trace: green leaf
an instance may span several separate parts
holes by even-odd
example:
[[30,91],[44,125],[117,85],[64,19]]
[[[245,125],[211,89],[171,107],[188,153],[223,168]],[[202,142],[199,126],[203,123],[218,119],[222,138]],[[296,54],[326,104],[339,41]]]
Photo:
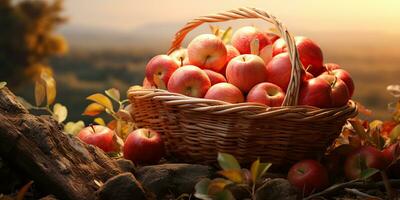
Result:
[[99,104],[103,106],[109,110],[110,112],[114,112],[112,103],[110,99],[106,96],[102,94],[98,93],[91,95],[88,97],[86,98],[89,100],[94,101],[94,102]]
[[221,168],[225,170],[230,169],[241,169],[241,168],[237,160],[231,154],[223,153],[218,153],[218,157],[217,159],[219,164]]
[[80,120],[81,121],[75,122],[68,122],[64,127],[64,132],[69,133],[67,134],[75,135],[81,130],[85,127],[85,126],[84,122]]
[[243,183],[244,181],[244,176],[241,170],[239,169],[229,169],[221,171],[220,171],[217,173],[223,176],[236,183]]
[[400,124],[396,125],[391,131],[389,135],[390,139],[391,140],[393,141],[397,140],[400,135]]
[[121,101],[120,100],[120,94],[119,90],[114,88],[111,88],[105,91],[105,92],[109,97],[117,102]]
[[53,113],[54,113],[53,117],[57,120],[58,123],[62,123],[67,118],[68,112],[67,108],[61,104],[60,103],[56,103],[53,107]]
[[272,163],[260,163],[260,165],[258,169],[258,173],[257,178],[261,178],[268,170],[272,165]]
[[203,194],[207,195],[208,193],[208,187],[211,181],[211,180],[207,178],[205,178],[201,179],[197,184],[196,182],[195,189],[195,195],[198,194]]
[[0,82],[0,89],[4,88],[7,84],[6,82]]
[[19,96],[17,96],[17,100],[27,109],[32,109],[34,106],[27,101],[23,98]]
[[367,168],[363,170],[362,170],[360,174],[360,179],[366,180],[367,179],[379,172],[379,170],[377,169],[371,168]]
[[226,189],[216,194],[214,199],[217,200],[235,200],[235,198],[231,192],[231,191]]

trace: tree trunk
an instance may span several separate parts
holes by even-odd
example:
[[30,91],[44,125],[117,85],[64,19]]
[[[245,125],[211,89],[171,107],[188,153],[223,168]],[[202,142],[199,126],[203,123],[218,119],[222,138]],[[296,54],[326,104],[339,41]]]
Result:
[[64,134],[59,124],[49,116],[36,116],[29,114],[28,110],[23,107],[7,87],[0,89],[0,156],[9,161],[19,169],[23,171],[42,189],[57,196],[57,198],[64,199],[96,199],[95,193],[102,183],[106,182],[110,178],[125,171],[113,160],[107,156],[104,152],[97,148],[83,143],[74,137]]

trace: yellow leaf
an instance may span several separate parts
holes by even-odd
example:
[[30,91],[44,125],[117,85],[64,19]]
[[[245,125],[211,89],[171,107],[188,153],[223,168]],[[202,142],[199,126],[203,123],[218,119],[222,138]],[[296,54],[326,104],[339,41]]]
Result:
[[232,183],[231,181],[220,178],[216,178],[216,179],[211,180],[209,185],[208,186],[208,190],[207,194],[211,195],[215,195],[216,193],[220,192],[228,185]]
[[97,103],[92,103],[88,105],[83,113],[83,115],[94,116],[98,115],[99,114],[104,111],[105,107]]
[[88,97],[87,98],[87,99],[95,102],[103,106],[109,110],[109,111],[114,112],[112,103],[110,99],[106,96],[102,94],[98,93],[92,95]]
[[233,31],[232,27],[228,27],[228,29],[224,31],[223,36],[222,34],[221,38],[224,43],[224,44],[228,44],[231,40]]
[[120,109],[116,114],[116,116],[125,121],[133,121],[132,118],[131,114],[126,110]]
[[260,160],[258,159],[252,163],[250,171],[251,171],[252,179],[253,182],[257,182],[256,181],[258,177],[258,171],[260,163]]
[[99,118],[95,118],[94,121],[96,123],[100,125],[101,125],[105,126],[106,124],[104,120],[102,118],[98,117]]
[[67,108],[59,103],[57,103],[53,106],[53,111],[54,115],[53,117],[59,122],[57,123],[62,123],[67,118],[68,112]]
[[120,101],[120,93],[118,89],[112,88],[105,91],[105,92],[109,97],[118,102]]
[[212,34],[217,35],[219,31],[219,27],[217,26],[209,25],[210,31],[211,29]]
[[45,98],[46,94],[46,91],[44,83],[41,81],[36,81],[35,84],[35,98],[36,106],[40,106],[43,102]]
[[243,183],[243,175],[241,171],[242,170],[234,169],[229,169],[221,171],[220,171],[217,173],[223,176],[236,183]]
[[0,82],[0,89],[4,88],[7,84],[6,82]]
[[64,127],[64,132],[65,132],[72,135],[76,135],[79,131],[83,129],[85,125],[83,121],[79,121],[77,122],[68,122]]
[[56,82],[53,77],[48,74],[49,73],[43,72],[40,77],[44,81],[46,90],[47,104],[47,105],[51,105],[55,100],[56,96]]

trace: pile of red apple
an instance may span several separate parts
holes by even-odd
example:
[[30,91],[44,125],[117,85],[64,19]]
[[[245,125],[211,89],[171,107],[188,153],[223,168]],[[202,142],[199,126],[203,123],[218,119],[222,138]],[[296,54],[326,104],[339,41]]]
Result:
[[[159,88],[193,97],[220,100],[230,103],[251,102],[260,103],[272,107],[281,106],[291,77],[291,64],[285,41],[277,36],[260,30],[253,26],[247,26],[239,29],[232,35],[231,44],[225,44],[222,39],[213,34],[203,34],[194,38],[187,47],[176,50],[169,55],[157,55],[150,60],[146,67],[146,76],[143,82],[144,88]],[[346,105],[354,91],[354,85],[349,73],[335,63],[323,64],[323,55],[319,46],[313,41],[305,37],[295,37],[300,60],[304,67],[298,105],[308,105],[323,108],[338,107]]]

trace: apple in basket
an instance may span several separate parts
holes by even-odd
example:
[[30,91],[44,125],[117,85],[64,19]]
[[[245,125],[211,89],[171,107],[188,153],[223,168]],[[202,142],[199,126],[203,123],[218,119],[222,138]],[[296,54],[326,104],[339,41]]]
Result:
[[[317,76],[324,72],[325,70],[323,66],[323,56],[321,48],[313,41],[311,39],[304,37],[300,36],[296,36],[294,39],[299,53],[299,57],[303,66],[305,69],[309,68],[308,72],[309,72],[314,75],[312,76]],[[286,43],[281,37],[280,39],[276,40],[273,46],[272,53],[273,51],[273,56],[275,56],[281,53],[286,52],[287,52],[287,48]]]
[[78,138],[84,142],[98,147],[104,151],[107,152],[111,152],[118,151],[119,146],[117,142],[117,138],[116,132],[105,126],[99,125],[92,125],[87,127],[86,127],[79,131],[77,135]]
[[226,82],[226,81],[225,77],[221,74],[217,72],[213,72],[215,71],[204,69],[206,70],[202,70],[205,72],[206,72],[206,73],[209,78],[211,82],[211,85],[214,85],[218,83],[225,82]]
[[362,170],[363,169],[368,168],[383,169],[387,166],[387,162],[385,158],[383,153],[378,150],[374,147],[368,146],[364,146],[360,148],[351,153],[347,158],[345,162],[344,169],[346,177],[350,180],[354,180],[355,179],[360,178]]
[[330,74],[335,76],[345,82],[346,85],[349,91],[350,98],[351,97],[352,97],[354,90],[354,83],[351,77],[350,73],[342,69],[335,69],[333,70],[329,70],[323,73],[324,74]]
[[299,100],[299,105],[307,105],[314,106],[319,108],[323,108],[338,107],[346,105],[350,98],[348,90],[346,84],[341,80],[332,75],[321,75],[317,77],[304,82],[303,83],[300,89]]
[[220,71],[224,67],[226,60],[227,54],[227,50],[222,40],[215,35],[211,34],[201,34],[193,39],[188,46],[188,56],[190,64],[197,66],[203,69],[210,69],[214,71]]
[[264,61],[267,65],[272,59],[272,45],[268,45],[266,46],[260,50],[259,55]]
[[256,55],[249,54],[245,54],[236,57],[231,60],[228,64],[226,71],[226,77],[228,82],[238,87],[243,93],[247,93],[254,86],[259,83],[266,81],[266,69],[264,61],[260,57]]
[[154,164],[158,163],[161,158],[165,155],[164,143],[159,133],[151,129],[141,128],[142,129],[137,129],[132,132],[128,135],[124,144],[123,150],[123,154],[124,158],[131,160],[134,164]]
[[188,50],[185,48],[181,48],[172,52],[169,56],[177,63],[179,67],[190,64],[189,63],[188,54]]
[[231,60],[235,57],[240,55],[240,53],[236,48],[231,45],[226,45],[227,53],[227,55],[226,62],[224,66],[219,72],[221,74],[225,76],[226,74],[226,68],[228,64],[230,61]]
[[192,97],[196,97],[203,98],[207,91],[211,86],[211,82],[209,78],[205,72],[199,68],[195,66],[191,65],[187,65],[177,69],[172,75],[168,83],[168,91],[176,93],[184,94],[184,95]]
[[297,188],[302,194],[307,195],[311,194],[313,192],[321,190],[328,186],[329,182],[327,171],[323,165],[318,162],[314,160],[302,160],[291,167],[288,173],[288,180],[290,184]]
[[224,101],[230,103],[239,103],[244,102],[244,97],[240,89],[233,85],[229,83],[218,83],[214,85],[207,91],[207,92],[204,98]]
[[272,83],[267,82],[263,82],[258,84],[252,88],[249,92],[247,96],[247,102],[254,102],[263,104],[272,107],[277,107],[281,106],[285,96],[285,94],[280,87]]
[[286,52],[283,53],[278,55],[272,58],[272,60],[268,63],[266,67],[267,75],[267,81],[274,84],[278,86],[284,91],[286,91],[291,77],[291,73],[292,67],[289,56],[290,55]]
[[[159,84],[156,79],[160,80],[164,83],[162,84],[167,85],[168,82],[170,77],[175,70],[179,67],[177,63],[170,56],[166,55],[157,55],[150,60],[146,66],[145,73],[147,79],[152,85],[156,85],[159,87],[161,86],[156,84]],[[155,79],[153,78],[158,77]]]
[[259,43],[259,50],[263,49],[264,47],[270,43],[266,34],[262,32],[257,28],[253,26],[244,26],[246,27],[242,27],[236,31],[234,33],[231,41],[233,46],[242,54],[249,54],[251,53],[251,49],[250,45],[252,40],[258,39]]

